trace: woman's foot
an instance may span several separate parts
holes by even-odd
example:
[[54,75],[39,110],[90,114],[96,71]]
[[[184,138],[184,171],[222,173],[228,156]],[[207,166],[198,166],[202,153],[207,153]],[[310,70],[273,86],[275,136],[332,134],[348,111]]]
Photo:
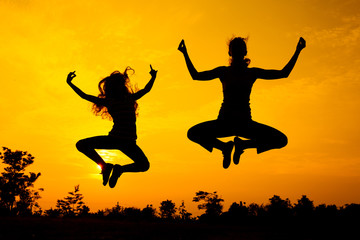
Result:
[[117,164],[116,164],[113,169],[113,172],[111,178],[110,176],[109,184],[110,188],[114,188],[116,185],[118,178],[122,175],[123,171],[122,170],[122,166]]
[[232,141],[228,141],[230,142],[225,143],[224,147],[222,151],[224,159],[223,157],[223,168],[226,169],[230,166],[231,160],[231,156],[232,150],[234,146],[234,142]]
[[103,168],[102,167],[102,172],[101,172],[103,179],[103,184],[105,187],[108,182],[111,172],[113,169],[113,164],[108,163],[107,162]]
[[236,166],[239,162],[241,154],[244,152],[243,142],[244,141],[237,137],[235,137],[234,140],[235,149],[233,157],[233,161]]

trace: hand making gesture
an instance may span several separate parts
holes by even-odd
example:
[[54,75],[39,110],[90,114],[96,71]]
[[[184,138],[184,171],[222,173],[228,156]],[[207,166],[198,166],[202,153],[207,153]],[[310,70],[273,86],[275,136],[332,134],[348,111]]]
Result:
[[298,50],[300,51],[306,47],[306,40],[305,42],[304,38],[300,37],[297,47],[297,51]]
[[179,45],[178,50],[184,54],[187,52],[186,46],[184,40],[182,40]]
[[151,71],[149,72],[152,77],[152,78],[156,78],[157,73],[158,71],[153,69],[151,63],[150,65]]
[[73,78],[77,77],[76,76],[75,71],[71,72],[70,72],[67,77],[67,80],[66,80],[68,84],[72,82]]

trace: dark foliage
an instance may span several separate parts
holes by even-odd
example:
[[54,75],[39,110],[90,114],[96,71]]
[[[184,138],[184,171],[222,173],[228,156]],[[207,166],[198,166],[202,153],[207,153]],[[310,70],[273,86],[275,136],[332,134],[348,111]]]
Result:
[[287,217],[291,216],[292,212],[292,206],[289,199],[282,200],[280,196],[274,195],[273,197],[269,199],[271,204],[267,205],[267,212],[270,216],[275,217]]
[[210,193],[203,191],[198,191],[193,199],[193,202],[199,202],[198,209],[205,209],[205,214],[202,215],[198,218],[205,221],[212,221],[216,219],[221,215],[223,207],[222,203],[224,200],[218,196],[217,192]]
[[90,210],[85,204],[82,200],[83,200],[84,196],[80,193],[79,185],[76,185],[74,191],[69,192],[69,195],[63,199],[57,200],[56,208],[57,212],[47,212],[51,214],[55,214],[58,212],[60,216],[72,217],[77,216],[85,216],[89,214]]
[[183,221],[187,221],[191,220],[191,217],[192,213],[189,213],[186,209],[184,201],[182,201],[182,203],[179,208],[178,211],[179,209],[179,219]]
[[175,203],[174,203],[170,200],[165,200],[167,201],[162,201],[159,208],[160,210],[160,214],[161,218],[166,219],[174,219],[174,215],[176,212],[176,210]]
[[294,215],[300,217],[306,218],[307,217],[313,217],[315,208],[313,202],[305,195],[303,195],[301,199],[300,198],[293,208],[294,212]]
[[0,177],[0,215],[33,215],[31,214],[41,215],[42,211],[37,201],[40,197],[39,191],[43,191],[43,189],[34,190],[34,184],[41,174],[30,172],[25,175],[25,169],[34,162],[34,157],[29,153],[22,151],[13,151],[3,146],[3,152],[0,152],[0,158],[6,166]]

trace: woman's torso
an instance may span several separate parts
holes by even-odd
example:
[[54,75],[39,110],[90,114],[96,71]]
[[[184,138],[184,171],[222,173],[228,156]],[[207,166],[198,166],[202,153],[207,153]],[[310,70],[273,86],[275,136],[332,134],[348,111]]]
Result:
[[130,95],[130,96],[125,99],[119,100],[109,101],[106,107],[107,107],[108,111],[112,118],[114,124],[112,130],[108,133],[110,135],[118,137],[122,139],[131,140],[136,140],[137,136],[136,131],[136,113],[134,105],[135,102]]
[[223,90],[223,102],[219,114],[218,119],[226,120],[230,120],[243,121],[251,120],[250,97],[252,87],[256,79],[251,69],[247,68],[238,68],[231,66],[229,67],[225,67],[222,75],[220,78],[222,84]]

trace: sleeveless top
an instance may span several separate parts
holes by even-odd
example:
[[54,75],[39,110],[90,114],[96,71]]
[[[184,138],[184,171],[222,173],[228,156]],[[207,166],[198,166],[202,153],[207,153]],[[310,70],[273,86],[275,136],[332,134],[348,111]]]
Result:
[[137,140],[136,127],[136,115],[134,107],[134,101],[131,97],[127,99],[122,101],[116,101],[111,103],[106,106],[110,115],[113,119],[114,124],[111,131],[109,133],[110,136],[114,136],[121,139],[126,140]]
[[251,121],[252,117],[251,118],[250,97],[252,87],[256,79],[248,68],[237,69],[233,67],[226,67],[220,79],[223,89],[223,102],[220,109],[218,117],[219,120],[243,122]]

